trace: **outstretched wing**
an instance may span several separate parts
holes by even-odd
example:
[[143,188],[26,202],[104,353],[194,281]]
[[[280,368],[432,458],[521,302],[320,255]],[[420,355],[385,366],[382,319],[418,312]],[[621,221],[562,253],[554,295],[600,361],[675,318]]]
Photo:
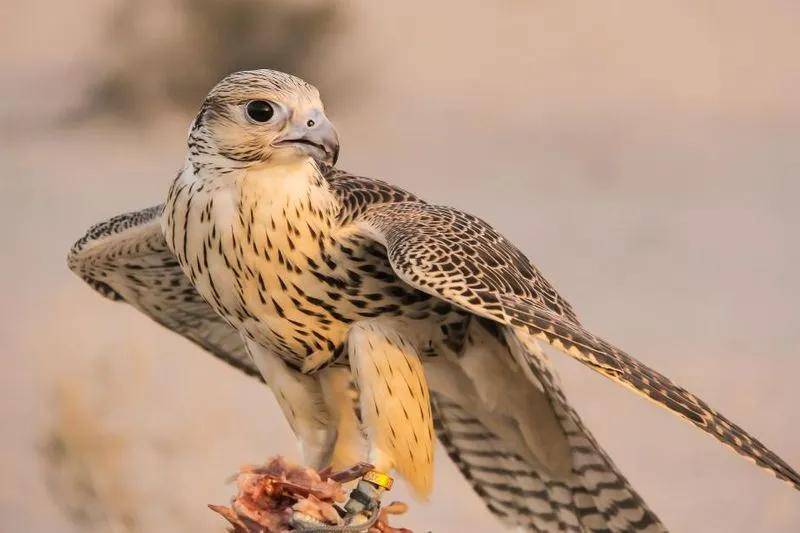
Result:
[[250,375],[260,377],[259,372],[246,352],[238,332],[217,315],[201,297],[181,270],[177,261],[168,248],[160,227],[159,220],[163,205],[123,214],[91,227],[83,238],[75,243],[68,256],[68,267],[101,294],[113,300],[128,302],[157,322],[187,338],[232,365]]
[[[694,395],[607,342],[590,333],[579,324],[569,307],[516,247],[482,220],[450,208],[410,201],[372,205],[356,222],[363,231],[385,246],[392,265],[399,277],[414,287],[457,305],[477,315],[507,326],[524,347],[539,339],[570,355],[600,373],[681,416],[752,461],[800,489],[800,475],[779,457],[742,429],[715,411]],[[529,364],[536,363],[529,357]]]

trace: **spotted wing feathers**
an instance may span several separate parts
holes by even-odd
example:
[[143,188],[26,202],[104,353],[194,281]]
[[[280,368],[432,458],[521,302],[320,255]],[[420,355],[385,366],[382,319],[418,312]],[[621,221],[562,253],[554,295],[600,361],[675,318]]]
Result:
[[223,360],[252,376],[260,375],[245,350],[239,334],[221,318],[214,311],[200,296],[180,268],[177,261],[168,248],[160,227],[159,221],[162,205],[120,215],[92,227],[72,248],[68,256],[68,267],[97,291],[110,299],[129,303],[157,322],[189,339]]
[[328,167],[323,167],[322,172],[327,182],[337,197],[340,205],[339,223],[344,226],[363,215],[372,206],[390,203],[412,202],[423,203],[411,193],[378,179],[356,176],[340,170]]
[[528,342],[530,337],[544,340],[604,375],[678,414],[744,456],[800,489],[800,475],[761,443],[712,409],[700,399],[610,344],[585,330],[578,322],[570,307],[553,289],[517,248],[482,220],[450,208],[413,202],[371,206],[357,222],[363,231],[385,245],[392,265],[399,277],[416,288],[444,299],[478,315],[511,327],[522,342]]

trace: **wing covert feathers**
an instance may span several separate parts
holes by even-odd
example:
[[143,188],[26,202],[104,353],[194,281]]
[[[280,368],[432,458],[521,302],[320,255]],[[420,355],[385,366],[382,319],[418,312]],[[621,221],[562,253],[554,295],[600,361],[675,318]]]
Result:
[[800,489],[800,475],[779,457],[742,429],[709,407],[706,403],[657,372],[584,329],[579,323],[570,307],[517,248],[482,220],[450,208],[407,201],[399,203],[373,206],[366,210],[359,222],[364,231],[386,246],[393,268],[402,279],[418,289],[453,303],[479,316],[513,327],[521,340],[531,337],[544,340],[609,378],[683,417],[738,453]]
[[68,267],[89,285],[105,296],[116,301],[126,301],[157,322],[183,336],[251,376],[261,377],[246,351],[239,333],[218,316],[197,292],[180,268],[176,259],[169,250],[160,228],[159,218],[163,206],[155,206],[150,208],[117,216],[91,227],[83,237],[75,243],[68,256]]

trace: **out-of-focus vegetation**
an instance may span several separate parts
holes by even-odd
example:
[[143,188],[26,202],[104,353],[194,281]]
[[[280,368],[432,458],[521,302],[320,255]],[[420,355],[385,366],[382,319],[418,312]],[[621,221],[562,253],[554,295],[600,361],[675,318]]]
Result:
[[55,501],[74,525],[84,532],[109,531],[122,533],[138,530],[135,509],[131,492],[123,472],[123,459],[125,455],[125,439],[108,428],[95,405],[91,405],[85,386],[78,382],[63,379],[55,389],[54,420],[42,448],[43,462],[48,488]]
[[167,108],[188,111],[194,110],[211,87],[228,73],[243,69],[270,68],[290,72],[315,82],[320,81],[317,66],[324,59],[326,44],[332,38],[342,19],[335,2],[284,0],[124,0],[110,17],[106,42],[111,43],[100,63],[99,74],[92,85],[83,115],[109,114],[117,117],[147,120]]

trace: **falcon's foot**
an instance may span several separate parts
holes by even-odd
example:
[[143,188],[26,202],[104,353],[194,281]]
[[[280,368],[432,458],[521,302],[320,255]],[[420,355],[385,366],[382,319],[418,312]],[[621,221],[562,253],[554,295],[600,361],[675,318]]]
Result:
[[[373,470],[364,473],[355,489],[350,492],[349,499],[343,508],[336,508],[343,520],[343,525],[326,525],[314,517],[299,511],[294,512],[292,518],[292,526],[299,531],[329,532],[352,533],[365,533],[375,526],[381,518],[380,499],[383,493],[391,488],[394,480],[387,474]],[[364,468],[358,464],[352,471],[357,468]]]
[[[319,471],[290,463],[280,457],[274,457],[264,465],[243,467],[236,477],[238,490],[229,507],[212,505],[212,509],[224,517],[233,527],[232,531],[239,533],[257,533],[295,531],[307,533],[411,533],[401,528],[393,528],[388,524],[389,516],[405,513],[406,505],[396,502],[382,508],[380,504],[380,498],[383,492],[391,487],[392,478],[375,470],[372,464],[361,463],[345,471],[334,473],[328,468]],[[359,484],[350,492],[349,501],[344,485],[357,480]],[[346,502],[343,506],[336,502]]]
[[373,470],[364,474],[356,488],[350,493],[348,502],[345,504],[346,520],[348,524],[354,524],[366,523],[377,519],[380,507],[380,499],[383,493],[391,489],[394,480],[387,474]]

